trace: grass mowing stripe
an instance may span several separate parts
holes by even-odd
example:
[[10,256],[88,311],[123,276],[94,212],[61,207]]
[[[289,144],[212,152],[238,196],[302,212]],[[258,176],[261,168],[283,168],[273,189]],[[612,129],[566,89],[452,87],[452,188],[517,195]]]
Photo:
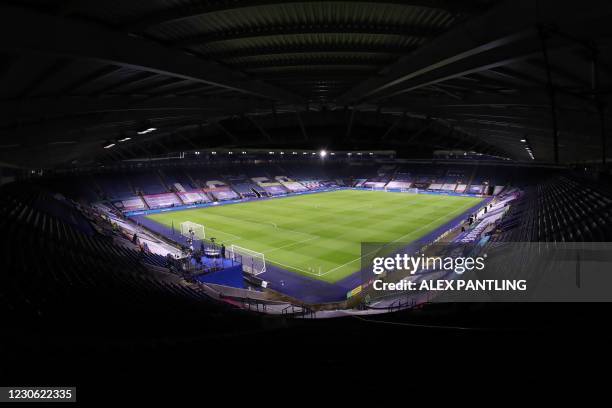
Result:
[[259,252],[270,253],[271,257],[266,256],[266,261],[294,272],[330,282],[335,282],[360,269],[354,262],[360,258],[360,242],[394,242],[422,236],[425,230],[432,230],[453,218],[455,214],[466,210],[476,204],[481,199],[452,196],[420,195],[366,191],[343,190],[339,191],[268,200],[252,201],[236,204],[161,213],[148,216],[153,220],[168,226],[185,221],[198,222],[213,231],[221,240],[226,237],[240,237],[240,246]]
[[[394,243],[399,241],[415,233],[419,232],[423,229],[435,223],[439,223],[439,219],[435,219],[435,220],[424,226],[423,226],[416,230],[410,232],[392,241],[390,241],[390,243]],[[340,268],[358,260],[360,260],[365,256],[369,255],[376,251],[372,251],[359,257],[355,259],[337,267],[325,273],[324,275]],[[457,209],[453,212],[456,212],[460,210],[462,210],[462,208]],[[440,218],[444,218],[448,215],[446,215]]]
[[313,237],[300,241],[287,244],[271,250],[263,252],[264,254],[268,254],[276,251],[282,249],[295,245],[303,243],[314,240],[315,239],[319,239],[321,238],[317,236],[313,236]]

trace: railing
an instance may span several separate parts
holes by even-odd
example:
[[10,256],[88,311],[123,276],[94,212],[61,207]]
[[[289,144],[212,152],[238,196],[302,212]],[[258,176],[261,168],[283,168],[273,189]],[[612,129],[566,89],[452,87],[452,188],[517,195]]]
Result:
[[[316,311],[313,310],[304,305],[298,305],[291,304],[281,310],[281,314],[293,317],[297,317],[300,316],[305,318],[309,318],[313,319],[316,318]],[[299,310],[295,310],[299,308]]]
[[417,304],[416,300],[412,299],[406,299],[406,302],[402,303],[402,299],[400,298],[390,304],[387,308],[388,312],[396,311],[409,308],[415,308]]
[[[388,312],[396,311],[410,308],[414,308],[420,304],[417,300],[413,298],[408,298],[407,295],[405,299],[399,298],[395,300],[389,304],[385,306],[377,307],[373,306],[365,305],[365,309],[376,310],[385,310]],[[388,296],[391,297],[393,296]]]
[[250,298],[241,298],[241,300],[243,307],[244,308],[250,311],[255,311],[265,313],[267,312],[267,303],[263,302],[263,301]]

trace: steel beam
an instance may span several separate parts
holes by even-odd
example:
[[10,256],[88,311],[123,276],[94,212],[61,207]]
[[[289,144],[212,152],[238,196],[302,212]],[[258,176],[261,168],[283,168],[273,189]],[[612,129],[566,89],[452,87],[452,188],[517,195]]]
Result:
[[[289,103],[303,103],[302,97],[263,82],[249,79],[242,73],[230,70],[216,63],[212,63],[145,39],[127,35],[89,21],[83,22],[67,18],[40,14],[32,11],[10,6],[1,6],[0,11],[0,50],[21,51],[91,60],[173,77],[191,80],[262,97]],[[46,33],[45,37],[39,34]]]
[[[291,3],[302,3],[315,2],[320,3],[320,0],[257,0],[245,1],[241,1],[202,3],[186,7],[182,6],[174,8],[161,10],[158,12],[152,13],[142,18],[137,19],[125,25],[123,29],[133,32],[140,32],[157,25],[172,23],[194,18],[198,18],[209,14],[234,10],[244,8],[259,6],[274,6],[283,5]],[[454,0],[412,0],[407,3],[402,0],[385,0],[381,3],[390,4],[394,4],[412,7],[426,7],[447,10],[454,13],[478,11],[479,7],[473,2],[466,2]],[[373,3],[373,0],[354,0],[353,3]]]
[[[358,102],[384,92],[407,81],[447,66],[451,71],[454,64],[491,51],[510,45],[529,38],[537,38],[537,25],[552,23],[560,25],[585,21],[591,19],[601,19],[603,10],[609,13],[608,0],[587,0],[577,9],[573,3],[553,0],[541,0],[537,2],[530,0],[512,0],[503,3],[484,14],[469,20],[464,24],[454,28],[387,68],[383,76],[369,79],[357,85],[338,98],[338,104],[346,104]],[[499,62],[499,55],[494,59],[490,59],[490,65]],[[534,40],[533,51],[538,51],[538,44]],[[518,55],[507,55],[505,59],[511,60]],[[521,52],[529,54],[524,47]],[[480,61],[483,66],[488,64],[484,61]]]
[[396,118],[393,122],[389,127],[382,137],[381,140],[386,141],[390,135],[394,130],[402,121],[406,116],[405,112],[404,112]]
[[357,110],[353,107],[351,111],[348,124],[346,134],[345,132],[344,140],[346,141],[350,140],[351,135],[353,127],[355,116]]
[[236,145],[239,141],[237,137],[220,123],[221,122],[214,120],[216,121],[211,121],[212,124],[224,134]]
[[374,25],[368,23],[358,24],[333,24],[324,23],[320,24],[296,25],[288,25],[260,27],[256,29],[239,29],[228,31],[213,32],[186,37],[176,40],[171,44],[177,47],[188,47],[215,42],[227,41],[283,35],[326,34],[365,34],[388,35],[426,39],[430,39],[435,37],[441,33],[432,29],[415,26],[404,26]]
[[227,59],[257,57],[280,56],[291,54],[322,53],[331,53],[370,54],[386,54],[396,56],[404,55],[416,49],[416,45],[393,45],[381,44],[377,46],[362,44],[343,43],[322,45],[314,43],[312,44],[292,44],[242,48],[227,50],[217,50],[202,52],[206,57],[217,59]]
[[273,105],[269,101],[260,99],[237,97],[190,97],[186,96],[167,98],[162,97],[154,98],[147,98],[123,96],[104,97],[100,98],[92,97],[73,97],[67,96],[58,98],[36,98],[20,100],[8,100],[0,101],[0,123],[16,120],[38,118],[42,115],[49,117],[63,116],[68,117],[87,115],[108,112],[130,112],[157,111],[160,115],[167,114],[185,114],[197,112],[221,112],[226,111],[230,114],[252,111],[258,109],[272,109]]
[[272,142],[272,138],[270,135],[251,115],[246,115],[246,117],[256,128],[268,142]]
[[299,111],[297,110],[295,111],[297,118],[298,124],[300,128],[304,141],[308,141],[309,139],[303,122]]

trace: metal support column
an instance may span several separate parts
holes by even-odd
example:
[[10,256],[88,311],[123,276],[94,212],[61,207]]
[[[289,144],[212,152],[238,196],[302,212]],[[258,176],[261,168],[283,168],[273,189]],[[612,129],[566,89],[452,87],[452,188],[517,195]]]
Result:
[[350,141],[352,131],[353,127],[356,110],[354,106],[353,106],[351,110],[351,111],[348,124],[346,133],[344,139],[346,141]]
[[602,166],[606,168],[606,153],[607,147],[605,121],[605,106],[602,100],[599,91],[599,85],[598,58],[599,57],[597,49],[593,47],[592,52],[592,84],[593,98],[596,105],[600,121],[601,143],[601,154]]
[[558,165],[559,161],[558,129],[556,107],[556,95],[555,88],[553,83],[546,41],[546,34],[544,29],[540,26],[539,32],[542,48],[542,52],[544,59],[547,78],[547,88],[550,100],[552,121],[553,139],[553,143],[554,163]]

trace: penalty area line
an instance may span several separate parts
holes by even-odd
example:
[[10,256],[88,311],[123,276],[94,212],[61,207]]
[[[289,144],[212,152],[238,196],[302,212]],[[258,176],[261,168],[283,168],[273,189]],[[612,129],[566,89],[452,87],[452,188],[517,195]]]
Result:
[[318,236],[313,236],[313,237],[296,242],[291,243],[275,248],[271,250],[262,252],[262,253],[267,254],[274,252],[278,250],[286,248],[291,246],[296,245],[310,241],[321,238]]
[[234,234],[229,233],[222,230],[219,230],[211,227],[207,227],[205,226],[206,229],[212,230],[226,235],[231,236],[235,238],[235,240],[243,239],[243,238]]
[[267,261],[271,262],[271,263],[279,265],[285,268],[290,269],[296,270],[301,272],[316,276],[322,276],[317,273],[314,273],[297,267],[288,265],[269,259]]

